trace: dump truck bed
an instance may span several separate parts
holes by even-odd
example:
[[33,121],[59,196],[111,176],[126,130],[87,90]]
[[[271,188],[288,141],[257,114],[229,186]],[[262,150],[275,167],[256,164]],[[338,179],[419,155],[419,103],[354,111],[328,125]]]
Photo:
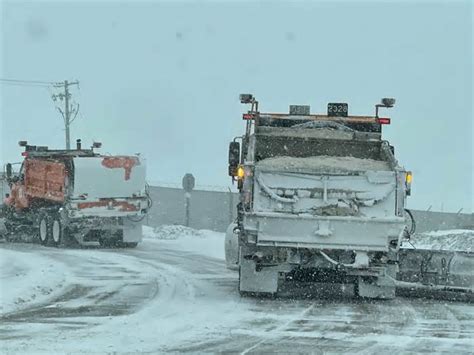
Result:
[[[253,208],[244,214],[244,229],[255,232],[257,245],[304,248],[348,249],[370,251],[387,251],[391,240],[400,240],[405,226],[405,220],[397,204],[403,193],[397,183],[397,168],[384,155],[381,141],[359,141],[355,144],[345,144],[355,142],[330,139],[316,139],[317,145],[307,144],[300,146],[294,144],[290,147],[287,142],[294,143],[294,137],[281,137],[283,145],[277,147],[272,140],[272,150],[262,149],[254,166]],[[315,155],[337,146],[336,153],[343,154],[345,146],[348,150],[345,155]],[[257,136],[257,148],[264,146],[267,136]],[[296,156],[279,155],[284,151],[288,151]],[[365,144],[368,148],[364,157],[362,148]],[[353,147],[359,147],[355,150],[356,156],[351,156]]]

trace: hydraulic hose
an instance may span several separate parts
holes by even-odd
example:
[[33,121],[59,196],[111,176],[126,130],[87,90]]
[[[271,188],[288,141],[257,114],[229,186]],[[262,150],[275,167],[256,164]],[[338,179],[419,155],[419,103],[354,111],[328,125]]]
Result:
[[264,184],[260,175],[257,175],[256,178],[257,183],[258,183],[265,193],[271,198],[279,202],[286,203],[296,203],[298,199],[296,198],[298,197],[290,198],[286,198],[278,196],[277,194],[272,191],[269,187]]
[[323,251],[319,251],[319,252],[326,260],[335,265],[339,267],[345,267],[350,268],[354,266],[355,265],[341,263],[335,260],[330,257],[325,253]]
[[408,215],[410,217],[411,223],[411,227],[408,233],[410,236],[414,234],[416,230],[416,222],[411,211],[409,209],[405,209],[405,211]]

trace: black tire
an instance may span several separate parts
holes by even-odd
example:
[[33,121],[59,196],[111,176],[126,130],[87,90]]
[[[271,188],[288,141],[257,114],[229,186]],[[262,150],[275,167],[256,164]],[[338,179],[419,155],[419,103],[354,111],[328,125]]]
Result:
[[6,221],[4,222],[5,230],[3,236],[6,242],[10,242],[14,240],[13,231],[13,227],[10,222]]
[[66,247],[75,248],[80,247],[80,245],[79,243],[73,234],[72,234],[70,229],[68,228],[70,227],[63,227],[63,238],[62,245]]
[[51,239],[51,225],[49,216],[45,213],[40,213],[38,217],[38,223],[37,227],[38,231],[38,238],[39,242],[43,245],[48,245]]
[[118,243],[117,239],[113,238],[100,237],[98,241],[99,241],[100,246],[104,248],[111,248],[116,247]]
[[120,243],[120,245],[122,248],[136,248],[138,244],[138,242],[124,242]]
[[51,243],[54,247],[58,247],[63,244],[64,240],[64,235],[65,229],[64,229],[59,215],[55,215],[51,220],[50,227],[50,239]]

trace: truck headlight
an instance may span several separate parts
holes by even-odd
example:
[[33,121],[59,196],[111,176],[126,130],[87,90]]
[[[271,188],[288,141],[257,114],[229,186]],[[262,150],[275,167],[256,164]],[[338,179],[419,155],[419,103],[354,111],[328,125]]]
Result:
[[405,183],[406,191],[406,195],[409,196],[411,195],[411,185],[413,177],[411,171],[407,171],[405,177]]
[[242,180],[243,179],[245,175],[245,171],[243,166],[239,165],[241,166],[238,166],[236,173],[237,178],[240,180]]

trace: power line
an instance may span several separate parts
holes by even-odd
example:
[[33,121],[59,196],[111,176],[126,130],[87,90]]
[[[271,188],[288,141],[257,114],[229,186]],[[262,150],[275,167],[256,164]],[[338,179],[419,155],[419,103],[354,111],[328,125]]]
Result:
[[28,80],[14,79],[0,78],[0,82],[7,83],[25,84],[42,85],[53,85],[58,83],[56,82],[41,81],[33,80]]
[[36,87],[44,87],[51,93],[51,87],[65,91],[57,94],[51,94],[53,101],[61,101],[60,105],[64,104],[63,109],[57,105],[56,107],[63,117],[65,126],[66,144],[66,149],[70,150],[70,125],[76,118],[79,111],[79,104],[74,102],[70,102],[72,96],[69,90],[69,86],[77,86],[79,89],[79,81],[70,82],[66,80],[62,82],[42,81],[36,80],[28,80],[5,78],[0,78],[0,84],[12,85]]
[[1,85],[6,86],[11,86],[29,88],[44,88],[51,87],[51,85],[41,84],[34,84],[16,83],[4,82],[0,82]]

